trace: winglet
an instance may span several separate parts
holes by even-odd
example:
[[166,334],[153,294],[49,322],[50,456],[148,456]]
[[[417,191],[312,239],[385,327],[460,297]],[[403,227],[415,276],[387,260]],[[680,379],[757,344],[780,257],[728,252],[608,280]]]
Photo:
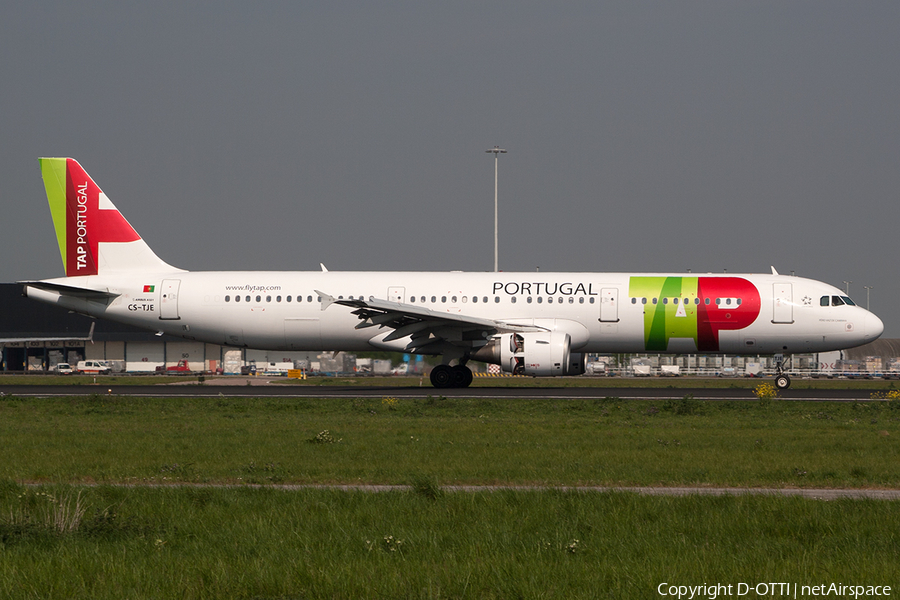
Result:
[[328,270],[323,263],[320,262],[321,271],[324,272],[328,272]]
[[778,276],[779,274],[776,270],[774,266],[770,266],[772,273],[772,275]]

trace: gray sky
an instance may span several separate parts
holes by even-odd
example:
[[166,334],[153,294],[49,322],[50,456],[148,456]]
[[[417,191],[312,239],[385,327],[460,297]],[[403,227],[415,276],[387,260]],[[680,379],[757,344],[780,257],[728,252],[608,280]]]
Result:
[[858,303],[866,305],[865,286],[871,286],[871,308],[884,319],[887,337],[900,337],[897,270],[900,173],[900,2],[878,2],[536,2],[483,0],[476,2],[47,3],[9,2],[0,11],[0,236],[6,249],[0,281],[62,276],[62,267],[38,167],[38,156],[72,156],[79,161],[162,259],[189,270],[316,270],[320,261],[333,270],[491,270],[493,262],[493,158],[484,151],[498,144],[510,152],[500,158],[501,270],[768,272],[770,267],[849,288]]

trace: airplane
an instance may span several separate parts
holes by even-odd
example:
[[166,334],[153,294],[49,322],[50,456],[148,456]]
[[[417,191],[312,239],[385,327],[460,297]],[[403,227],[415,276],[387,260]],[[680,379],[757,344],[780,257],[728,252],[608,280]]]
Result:
[[150,248],[76,160],[69,158],[40,158],[40,165],[66,277],[22,282],[28,297],[93,317],[104,318],[187,339],[234,347],[276,350],[400,351],[441,357],[441,364],[433,368],[429,376],[434,388],[468,387],[474,379],[468,361],[499,364],[503,372],[537,377],[584,374],[587,353],[686,353],[776,355],[776,387],[787,389],[791,380],[784,368],[784,355],[840,350],[871,342],[883,333],[883,322],[832,285],[801,277],[772,274],[440,272],[335,272],[326,270],[306,272],[191,272],[166,264]]

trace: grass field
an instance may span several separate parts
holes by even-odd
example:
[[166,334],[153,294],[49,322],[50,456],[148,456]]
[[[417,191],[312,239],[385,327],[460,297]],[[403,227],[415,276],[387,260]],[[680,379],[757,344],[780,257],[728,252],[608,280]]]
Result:
[[[674,401],[566,400],[397,399],[307,400],[271,398],[153,399],[93,395],[59,399],[2,398],[0,407],[0,598],[574,598],[654,598],[659,585],[753,582],[900,584],[900,502],[865,500],[822,501],[775,497],[646,497],[628,493],[536,491],[448,492],[441,487],[456,483],[814,487],[900,487],[900,403],[700,402],[689,397]],[[211,483],[406,483],[412,490],[380,493],[235,487],[140,487],[174,482]]]
[[59,483],[102,482],[403,483],[419,475],[447,484],[535,483],[539,484],[875,487],[900,487],[900,402],[856,403],[818,403],[738,401],[705,403],[689,398],[672,401],[581,400],[449,399],[438,396],[421,399],[384,398],[341,400],[263,398],[161,399],[93,395],[59,399],[3,399],[0,403],[0,451],[16,459],[0,463],[0,479]]
[[[0,597],[18,598],[654,598],[658,585],[777,581],[813,584],[836,581],[890,586],[900,580],[899,503],[879,501],[819,502],[794,498],[729,497],[655,498],[619,493],[502,492],[438,494],[315,491],[289,492],[267,489],[130,489],[102,487],[84,490],[81,499],[85,512],[80,528],[63,534],[38,519],[0,524]],[[48,501],[29,490],[7,484],[0,495],[3,511],[20,511],[28,504],[35,516]],[[74,506],[75,489],[51,487],[48,492]]]

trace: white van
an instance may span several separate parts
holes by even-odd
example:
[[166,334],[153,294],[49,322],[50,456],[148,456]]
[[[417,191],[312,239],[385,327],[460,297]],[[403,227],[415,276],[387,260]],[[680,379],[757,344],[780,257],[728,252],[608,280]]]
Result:
[[81,374],[108,374],[111,372],[111,368],[106,361],[92,360],[88,360],[84,361],[79,361],[77,365],[76,371]]

